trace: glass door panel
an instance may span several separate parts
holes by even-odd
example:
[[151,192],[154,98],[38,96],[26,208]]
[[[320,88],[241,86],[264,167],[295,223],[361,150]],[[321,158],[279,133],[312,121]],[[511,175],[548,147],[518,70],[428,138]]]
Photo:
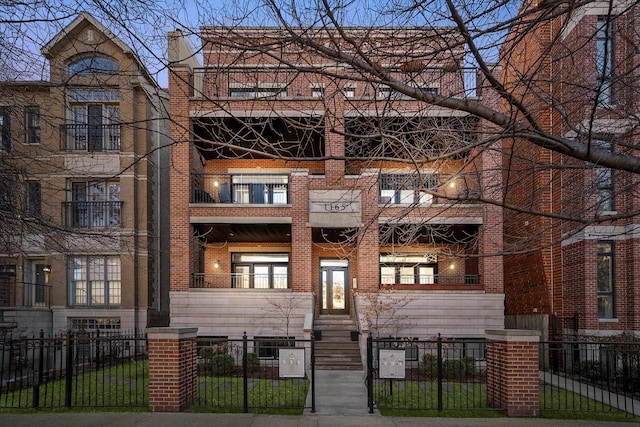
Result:
[[325,266],[327,267],[321,267],[321,312],[327,314],[348,314],[348,307],[349,289],[347,281],[348,277],[348,271],[346,267]]

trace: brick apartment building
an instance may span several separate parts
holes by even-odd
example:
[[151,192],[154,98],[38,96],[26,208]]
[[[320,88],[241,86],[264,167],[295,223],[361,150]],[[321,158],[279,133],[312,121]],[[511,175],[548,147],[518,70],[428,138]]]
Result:
[[160,203],[162,178],[160,166],[168,161],[168,150],[158,149],[166,144],[168,99],[131,49],[89,14],[82,13],[41,49],[50,64],[49,81],[7,81],[1,83],[0,115],[1,139],[3,236],[0,251],[0,324],[4,330],[25,335],[36,332],[57,333],[68,330],[124,330],[143,329],[149,324],[162,324],[161,314],[168,318],[168,272],[164,277],[161,243],[162,227],[168,227],[168,208]]
[[[306,337],[320,319],[335,317],[350,319],[350,329],[369,327],[362,320],[366,294],[392,287],[399,302],[393,309],[395,317],[380,334],[413,337],[449,336],[480,337],[486,329],[503,328],[504,297],[502,263],[500,254],[502,243],[502,209],[477,203],[467,197],[483,191],[500,191],[500,158],[471,146],[482,135],[484,124],[472,116],[413,100],[359,74],[346,63],[337,63],[294,42],[282,29],[203,27],[201,33],[203,66],[180,30],[169,34],[171,141],[171,326],[197,327],[199,336],[239,338],[246,331],[249,337]],[[482,95],[475,92],[475,75],[460,67],[464,54],[462,37],[450,29],[416,28],[397,29],[381,28],[372,33],[353,28],[347,30],[371,55],[372,60],[398,78],[424,90],[461,97]],[[319,30],[313,37],[320,45],[335,47],[335,32]],[[441,156],[455,144],[459,150],[456,156]],[[447,44],[452,49],[436,49]]]
[[[550,214],[556,218],[510,212],[505,215],[505,250],[522,253],[505,257],[506,314],[523,316],[536,313],[559,319],[550,324],[551,333],[557,336],[562,332],[607,335],[628,331],[640,331],[640,285],[640,230],[637,216],[623,217],[640,208],[637,190],[640,178],[637,174],[584,163],[533,145],[525,141],[507,139],[503,145],[513,161],[503,184],[507,202]],[[552,18],[544,18],[526,28],[526,35],[520,34],[521,27],[514,27],[503,49],[503,67],[506,85],[516,91],[543,130],[553,135],[571,138],[613,152],[635,155],[639,140],[637,116],[639,108],[637,85],[640,37],[637,28],[640,9],[629,1],[589,2]],[[525,4],[521,13],[532,13],[539,4],[535,1]],[[572,216],[593,220],[581,223],[564,219]],[[548,10],[543,7],[535,12],[539,17]]]

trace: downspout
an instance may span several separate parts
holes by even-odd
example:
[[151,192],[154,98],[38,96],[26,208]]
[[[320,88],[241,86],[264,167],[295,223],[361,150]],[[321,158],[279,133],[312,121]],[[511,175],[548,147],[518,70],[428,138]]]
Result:
[[[134,163],[133,172],[133,217],[134,225],[133,229],[134,251],[133,263],[134,277],[134,334],[138,332],[140,328],[139,309],[139,259],[139,240],[140,236],[138,224],[138,205],[139,207],[138,192],[138,132],[134,127],[133,132],[133,159]],[[138,123],[137,105],[138,91],[133,86],[133,122]]]

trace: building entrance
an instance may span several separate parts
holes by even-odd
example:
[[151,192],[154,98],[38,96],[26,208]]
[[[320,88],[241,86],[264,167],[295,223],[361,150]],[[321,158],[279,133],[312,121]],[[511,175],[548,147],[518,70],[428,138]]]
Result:
[[348,261],[335,259],[335,260],[325,259],[321,261],[321,285],[320,283],[321,311],[322,314],[349,314],[349,297],[348,274]]

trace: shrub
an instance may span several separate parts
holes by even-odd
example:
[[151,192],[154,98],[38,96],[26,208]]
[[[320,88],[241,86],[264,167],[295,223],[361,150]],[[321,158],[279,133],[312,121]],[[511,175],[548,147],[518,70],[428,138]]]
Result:
[[603,372],[603,367],[600,361],[590,360],[586,360],[578,362],[574,366],[574,372],[579,375],[592,380],[597,380],[602,378]]
[[466,378],[473,376],[475,369],[475,359],[472,357],[465,357],[461,359],[448,359],[444,361],[442,367],[443,373],[443,377],[447,379],[451,379],[456,380]]
[[260,363],[259,359],[258,354],[254,352],[251,352],[247,354],[247,368],[249,372],[254,372],[259,370],[260,368]]
[[437,376],[437,356],[428,353],[423,355],[421,360],[418,365],[420,373],[428,376],[433,377]]
[[210,367],[211,373],[215,376],[225,376],[231,374],[235,365],[234,359],[231,355],[227,354],[218,354],[213,356],[210,360]]

